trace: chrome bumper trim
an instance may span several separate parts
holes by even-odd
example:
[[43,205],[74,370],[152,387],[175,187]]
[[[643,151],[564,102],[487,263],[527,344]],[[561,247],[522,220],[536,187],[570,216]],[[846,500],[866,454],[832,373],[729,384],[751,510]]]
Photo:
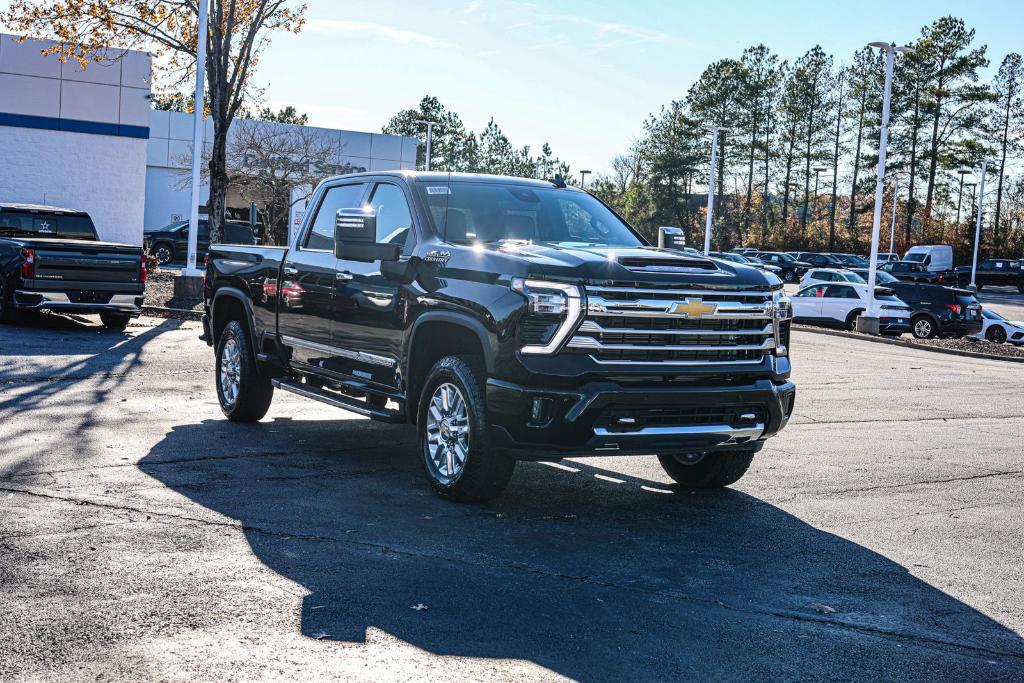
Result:
[[673,427],[648,427],[626,432],[616,431],[611,431],[603,427],[594,427],[594,433],[596,437],[626,439],[637,436],[705,436],[722,437],[727,439],[720,444],[745,443],[760,438],[765,430],[765,426],[762,422],[747,428],[734,428],[728,425],[681,426]]
[[[141,313],[141,307],[135,304],[137,299],[142,298],[145,294],[118,294],[112,295],[110,301],[106,303],[72,302],[66,293],[60,292],[39,292],[27,290],[17,290],[15,294],[15,306],[21,309],[56,310],[67,309],[110,310],[135,313]],[[41,301],[32,305],[26,305],[17,303],[18,296],[42,297]]]

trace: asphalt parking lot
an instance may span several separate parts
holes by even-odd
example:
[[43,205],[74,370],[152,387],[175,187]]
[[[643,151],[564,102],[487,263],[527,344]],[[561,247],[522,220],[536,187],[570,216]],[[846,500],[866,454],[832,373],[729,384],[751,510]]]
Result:
[[584,680],[781,679],[1024,680],[1024,508],[1024,418],[1018,366],[799,332],[792,343],[799,403],[791,426],[762,452],[749,474],[732,491],[696,492],[672,487],[654,458],[608,458],[521,465],[507,494],[482,508],[449,504],[433,496],[422,478],[408,429],[377,424],[280,393],[265,422],[252,427],[222,420],[211,383],[212,355],[197,339],[197,324],[146,318],[122,335],[63,318],[43,318],[28,326],[0,330],[0,680],[220,680],[285,679]]

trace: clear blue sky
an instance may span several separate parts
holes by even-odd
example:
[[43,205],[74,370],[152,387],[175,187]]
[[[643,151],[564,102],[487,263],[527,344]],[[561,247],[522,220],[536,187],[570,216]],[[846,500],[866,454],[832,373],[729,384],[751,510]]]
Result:
[[309,114],[314,125],[377,131],[395,111],[415,105],[424,93],[436,95],[477,131],[493,115],[515,145],[551,143],[555,152],[575,167],[599,170],[640,135],[645,117],[673,99],[681,98],[707,64],[719,58],[739,56],[744,47],[761,42],[791,61],[818,42],[841,63],[867,41],[882,39],[903,42],[916,39],[922,26],[947,13],[962,16],[977,33],[977,43],[988,45],[993,67],[1010,51],[1024,51],[1024,1],[945,2],[941,0],[775,1],[700,2],[576,0],[537,3],[508,0],[461,0],[454,2],[399,0],[307,0],[309,24],[300,36],[277,36],[264,55],[257,77],[271,106],[290,104]]

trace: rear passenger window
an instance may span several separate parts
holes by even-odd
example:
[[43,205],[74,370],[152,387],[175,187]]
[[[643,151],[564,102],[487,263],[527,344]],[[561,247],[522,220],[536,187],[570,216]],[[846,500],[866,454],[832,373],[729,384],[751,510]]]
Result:
[[302,246],[306,249],[328,251],[334,251],[334,236],[337,213],[340,209],[351,208],[358,208],[365,188],[365,183],[356,183],[329,188],[325,193],[319,205],[312,225]]

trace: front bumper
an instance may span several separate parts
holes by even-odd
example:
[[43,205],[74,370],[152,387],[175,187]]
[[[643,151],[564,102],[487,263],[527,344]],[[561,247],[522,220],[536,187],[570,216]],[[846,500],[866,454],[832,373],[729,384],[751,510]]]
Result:
[[[573,390],[551,390],[492,379],[487,382],[487,404],[493,444],[514,458],[526,460],[546,460],[589,455],[625,455],[685,453],[760,447],[766,439],[778,433],[790,419],[795,401],[795,387],[791,382],[777,383],[765,379],[739,385],[626,386],[610,382],[591,382]],[[687,417],[676,424],[664,416],[676,413]],[[732,417],[702,420],[699,414],[720,414]],[[541,401],[540,417],[533,410],[535,399]],[[614,418],[620,412],[631,417]]]
[[47,310],[71,313],[87,313],[109,311],[128,313],[135,316],[140,315],[144,300],[144,295],[139,293],[118,293],[83,291],[77,291],[71,294],[65,292],[18,290],[14,292],[13,307],[24,310]]

